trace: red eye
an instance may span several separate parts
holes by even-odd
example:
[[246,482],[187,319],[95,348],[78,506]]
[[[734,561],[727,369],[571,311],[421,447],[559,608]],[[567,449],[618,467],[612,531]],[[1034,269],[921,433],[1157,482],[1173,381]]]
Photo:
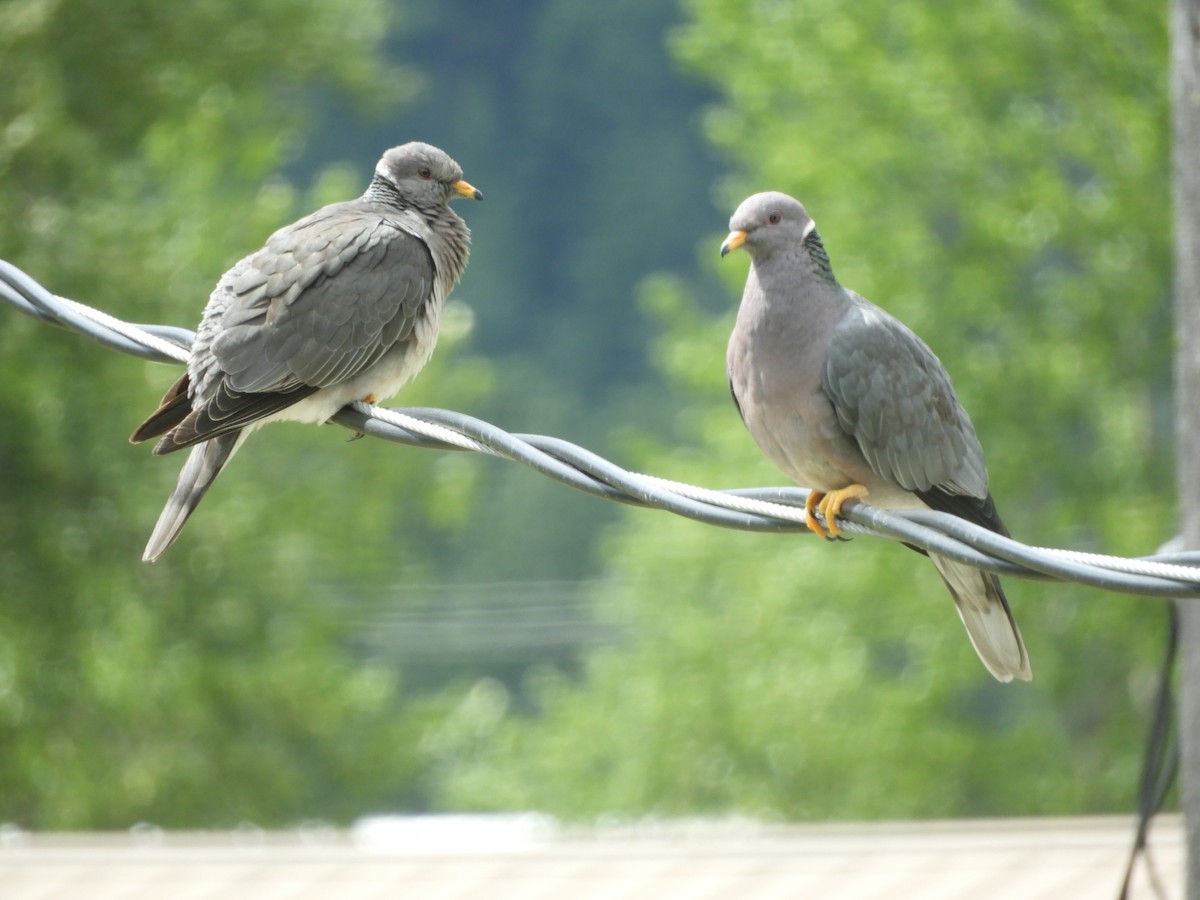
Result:
[[779,212],[773,212],[769,214],[768,220],[769,224],[777,224],[781,221],[782,217]]
[[432,173],[430,168],[426,167],[422,167],[422,168],[418,170],[418,174],[422,179],[427,180],[432,179]]

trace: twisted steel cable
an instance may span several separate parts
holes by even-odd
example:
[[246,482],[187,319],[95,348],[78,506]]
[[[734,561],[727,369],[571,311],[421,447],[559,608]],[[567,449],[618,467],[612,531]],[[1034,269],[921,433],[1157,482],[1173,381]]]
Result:
[[[356,403],[343,409],[330,420],[361,434],[421,448],[475,452],[506,458],[581,491],[609,501],[659,509],[711,525],[748,531],[807,532],[803,517],[807,489],[788,487],[714,490],[633,472],[563,439],[542,435],[509,433],[492,424],[458,412],[431,408],[385,408]],[[856,501],[845,506],[841,518],[846,533],[896,540],[1003,575],[1032,579],[1075,582],[1110,591],[1154,597],[1200,598],[1200,552],[1167,553],[1127,558],[1053,548],[1032,547],[994,533],[946,513],[931,511],[887,511]],[[186,363],[194,332],[178,327],[127,323],[70,299],[57,296],[14,265],[0,259],[0,298],[21,312],[46,323],[84,335],[116,350],[151,361]]]

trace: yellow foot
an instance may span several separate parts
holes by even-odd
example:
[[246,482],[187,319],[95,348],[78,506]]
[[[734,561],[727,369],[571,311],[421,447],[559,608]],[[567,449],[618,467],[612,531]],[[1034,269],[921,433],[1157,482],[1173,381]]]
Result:
[[816,517],[815,512],[826,495],[813,489],[807,497],[805,505],[805,512],[806,524],[809,530],[826,540],[831,540],[829,533]]
[[[868,494],[867,488],[861,484],[852,484],[847,487],[832,491],[820,497],[817,507],[824,520],[828,534],[823,536],[835,538],[841,535],[842,529],[836,521],[841,512],[841,508],[846,501],[861,498]],[[812,494],[808,500],[812,500]]]
[[369,393],[364,397],[362,398],[361,402],[371,405],[377,404],[378,399],[377,395],[373,393]]

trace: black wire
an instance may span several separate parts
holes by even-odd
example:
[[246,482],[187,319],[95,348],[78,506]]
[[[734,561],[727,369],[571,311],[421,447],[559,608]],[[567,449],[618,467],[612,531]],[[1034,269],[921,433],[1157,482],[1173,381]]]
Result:
[[1179,616],[1176,602],[1167,603],[1167,621],[1166,646],[1145,746],[1137,794],[1137,825],[1118,900],[1128,900],[1134,868],[1139,857],[1144,856],[1150,827],[1153,819],[1161,809],[1177,777],[1180,761],[1180,750],[1174,715],[1175,705],[1172,682],[1179,642]]

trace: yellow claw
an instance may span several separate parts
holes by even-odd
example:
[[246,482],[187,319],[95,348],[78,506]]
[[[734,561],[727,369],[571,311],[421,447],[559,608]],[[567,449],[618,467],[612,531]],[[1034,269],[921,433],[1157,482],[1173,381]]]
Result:
[[831,539],[829,534],[817,518],[815,514],[819,504],[823,500],[826,495],[820,492],[814,490],[809,493],[805,503],[805,510],[806,524],[810,531],[827,540]]
[[[868,494],[867,488],[861,484],[853,484],[846,487],[832,491],[818,497],[817,508],[824,519],[827,528],[817,532],[828,539],[839,537],[843,530],[837,523],[837,519],[840,515],[843,504],[850,500],[862,498]],[[809,500],[806,504],[806,514],[811,515],[807,507],[812,501],[814,495],[810,494]],[[827,534],[822,533],[827,529]]]

